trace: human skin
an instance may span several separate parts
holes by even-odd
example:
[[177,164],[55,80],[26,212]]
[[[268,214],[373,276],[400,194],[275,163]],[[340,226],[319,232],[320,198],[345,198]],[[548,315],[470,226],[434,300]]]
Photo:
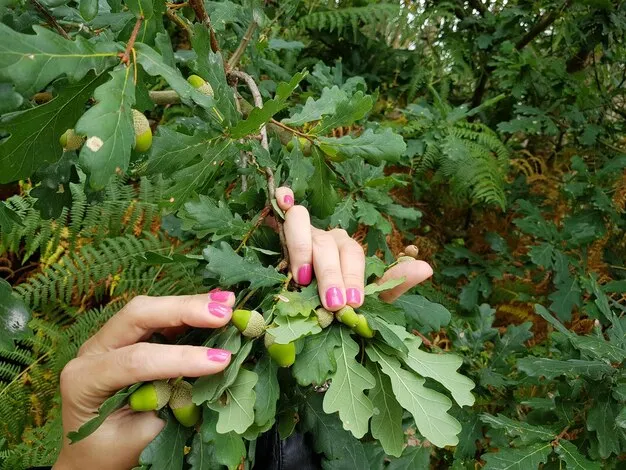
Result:
[[[145,341],[155,332],[171,335],[188,327],[220,328],[230,321],[236,296],[231,291],[215,290],[207,294],[158,297],[139,296],[132,299],[95,334],[82,345],[76,358],[69,362],[61,373],[62,418],[64,435],[91,419],[105,400],[122,388],[138,382],[181,377],[198,377],[218,373],[228,367],[231,357],[228,351],[197,346],[154,344]],[[286,214],[284,225],[285,236],[290,257],[290,269],[296,282],[308,286],[314,274],[317,279],[320,298],[325,308],[334,312],[346,305],[359,308],[364,299],[365,256],[362,247],[343,230],[322,231],[311,226],[308,211],[303,206],[295,205],[293,191],[283,186],[276,191],[277,204]],[[69,470],[91,468],[103,470],[130,469],[136,465],[141,452],[163,428],[164,422],[153,412],[135,412],[125,407],[109,416],[92,435],[73,445],[65,438],[54,470]],[[423,261],[415,260],[396,264],[378,282],[403,278],[405,282],[379,295],[384,301],[391,302],[408,290],[433,275],[431,267]]]

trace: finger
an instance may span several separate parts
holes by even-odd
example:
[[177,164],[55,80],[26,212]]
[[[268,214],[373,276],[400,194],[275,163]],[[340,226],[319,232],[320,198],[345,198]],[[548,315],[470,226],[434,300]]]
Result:
[[208,296],[204,294],[181,296],[171,296],[157,297],[139,296],[134,298],[119,312],[115,315],[93,336],[80,348],[79,355],[90,354],[97,354],[130,345],[146,339],[155,331],[160,329],[177,327],[185,325],[204,328],[219,328],[230,321],[235,298],[234,292],[215,290],[210,292]]
[[294,206],[295,201],[293,192],[290,188],[286,187],[280,187],[276,189],[275,194],[278,205],[283,211],[287,211]]
[[363,249],[355,240],[350,237],[345,230],[339,229],[334,229],[329,232],[334,238],[339,250],[340,262],[346,295],[346,303],[351,306],[356,308],[362,305],[364,297],[365,257]]
[[314,228],[312,228],[313,252],[313,261],[314,269],[318,283],[319,294],[323,305],[327,310],[336,311],[345,306],[345,288],[343,280],[339,252],[336,241],[333,236],[328,232]]
[[432,276],[433,270],[429,264],[420,260],[414,260],[399,263],[388,270],[376,283],[380,284],[392,279],[399,279],[404,277],[405,281],[392,289],[385,291],[380,294],[380,298],[387,302],[393,302],[408,290]]
[[70,362],[63,372],[63,382],[71,386],[66,386],[64,392],[71,395],[77,393],[92,397],[97,396],[103,397],[124,387],[139,382],[173,378],[182,376],[187,377],[197,377],[215,374],[224,370],[230,362],[231,351],[195,346],[166,345],[142,342],[101,354],[83,356]]
[[291,208],[286,214],[284,225],[284,232],[291,265],[290,268],[297,283],[301,285],[307,285],[311,283],[313,273],[312,264],[312,255],[313,251],[310,219],[308,210],[302,206],[296,205]]

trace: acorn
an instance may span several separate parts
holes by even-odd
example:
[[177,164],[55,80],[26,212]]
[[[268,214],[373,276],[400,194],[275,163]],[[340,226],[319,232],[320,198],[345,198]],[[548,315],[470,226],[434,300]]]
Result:
[[132,393],[129,399],[130,408],[135,411],[146,411],[159,410],[167,404],[171,395],[172,389],[168,382],[163,380],[159,380],[148,383],[142,385]]
[[358,322],[353,329],[359,336],[366,338],[371,338],[375,336],[375,331],[370,327],[367,320],[363,314],[358,314]]
[[406,255],[411,257],[415,259],[418,257],[419,251],[418,247],[414,245],[408,245],[405,249],[404,251]]
[[337,320],[351,328],[353,328],[357,325],[358,321],[358,316],[354,310],[351,306],[345,306],[335,313]]
[[143,113],[134,109],[132,110],[133,118],[133,123],[135,134],[135,142],[134,149],[138,152],[145,152],[152,146],[152,132],[148,120]]
[[73,128],[68,129],[60,136],[59,141],[64,150],[69,151],[78,150],[82,146],[85,139],[84,137],[77,134]]
[[256,311],[237,309],[232,314],[232,322],[242,334],[244,336],[251,338],[255,338],[261,336],[265,330],[265,321],[262,315]]
[[185,427],[192,427],[199,421],[201,414],[200,407],[193,403],[192,398],[192,391],[193,387],[189,382],[181,381],[174,384],[169,402],[169,406],[177,420]]
[[401,263],[415,260],[415,258],[411,256],[403,255],[404,256],[399,256],[397,260],[397,263]]
[[211,85],[199,76],[194,74],[195,75],[190,75],[187,79],[188,82],[201,93],[208,96],[215,96]]
[[322,307],[316,309],[315,313],[317,317],[318,323],[321,328],[325,328],[329,326],[333,322],[334,318],[334,314]]
[[266,333],[264,339],[265,346],[267,349],[271,358],[281,367],[290,367],[295,361],[296,350],[295,345],[293,342],[285,344],[281,344],[275,343],[275,338],[270,334]]

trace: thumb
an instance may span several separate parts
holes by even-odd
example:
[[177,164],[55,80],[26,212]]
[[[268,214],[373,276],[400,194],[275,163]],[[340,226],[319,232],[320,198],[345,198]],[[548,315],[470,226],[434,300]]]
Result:
[[399,279],[404,277],[405,281],[401,284],[380,294],[381,300],[389,303],[393,302],[399,297],[407,291],[432,276],[433,270],[429,264],[421,260],[412,260],[401,262],[392,267],[376,282],[380,284],[392,279]]

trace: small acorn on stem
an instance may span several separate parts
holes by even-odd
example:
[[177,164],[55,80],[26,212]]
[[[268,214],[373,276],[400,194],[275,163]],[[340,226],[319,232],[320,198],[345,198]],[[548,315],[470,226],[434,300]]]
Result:
[[147,383],[142,385],[132,393],[129,399],[130,408],[135,411],[148,411],[159,410],[165,406],[168,402],[170,400],[172,389],[168,382],[164,380],[160,380]]
[[351,306],[345,306],[335,313],[337,320],[342,323],[351,328],[353,328],[357,325],[358,321],[358,316],[354,310]]
[[192,427],[199,421],[201,414],[200,407],[193,403],[192,398],[192,391],[193,387],[189,382],[183,381],[179,381],[173,385],[171,396],[169,400],[169,406],[177,420],[185,427]]
[[256,338],[260,336],[264,333],[266,327],[264,317],[259,313],[260,312],[240,309],[236,309],[232,314],[232,322],[242,334],[244,336],[251,338]]
[[296,352],[295,345],[293,342],[285,344],[280,344],[275,342],[275,337],[266,332],[264,339],[264,343],[271,358],[281,367],[290,367],[295,361]]
[[319,326],[323,329],[329,326],[333,322],[334,318],[334,314],[323,307],[318,307],[315,312]]
[[148,120],[143,113],[134,109],[132,111],[133,119],[133,123],[135,134],[135,142],[134,149],[138,152],[145,152],[150,149],[152,142],[152,132]]
[[358,318],[358,322],[352,330],[360,336],[366,338],[373,338],[376,332],[370,327],[368,322],[366,318],[363,314],[357,314]]

